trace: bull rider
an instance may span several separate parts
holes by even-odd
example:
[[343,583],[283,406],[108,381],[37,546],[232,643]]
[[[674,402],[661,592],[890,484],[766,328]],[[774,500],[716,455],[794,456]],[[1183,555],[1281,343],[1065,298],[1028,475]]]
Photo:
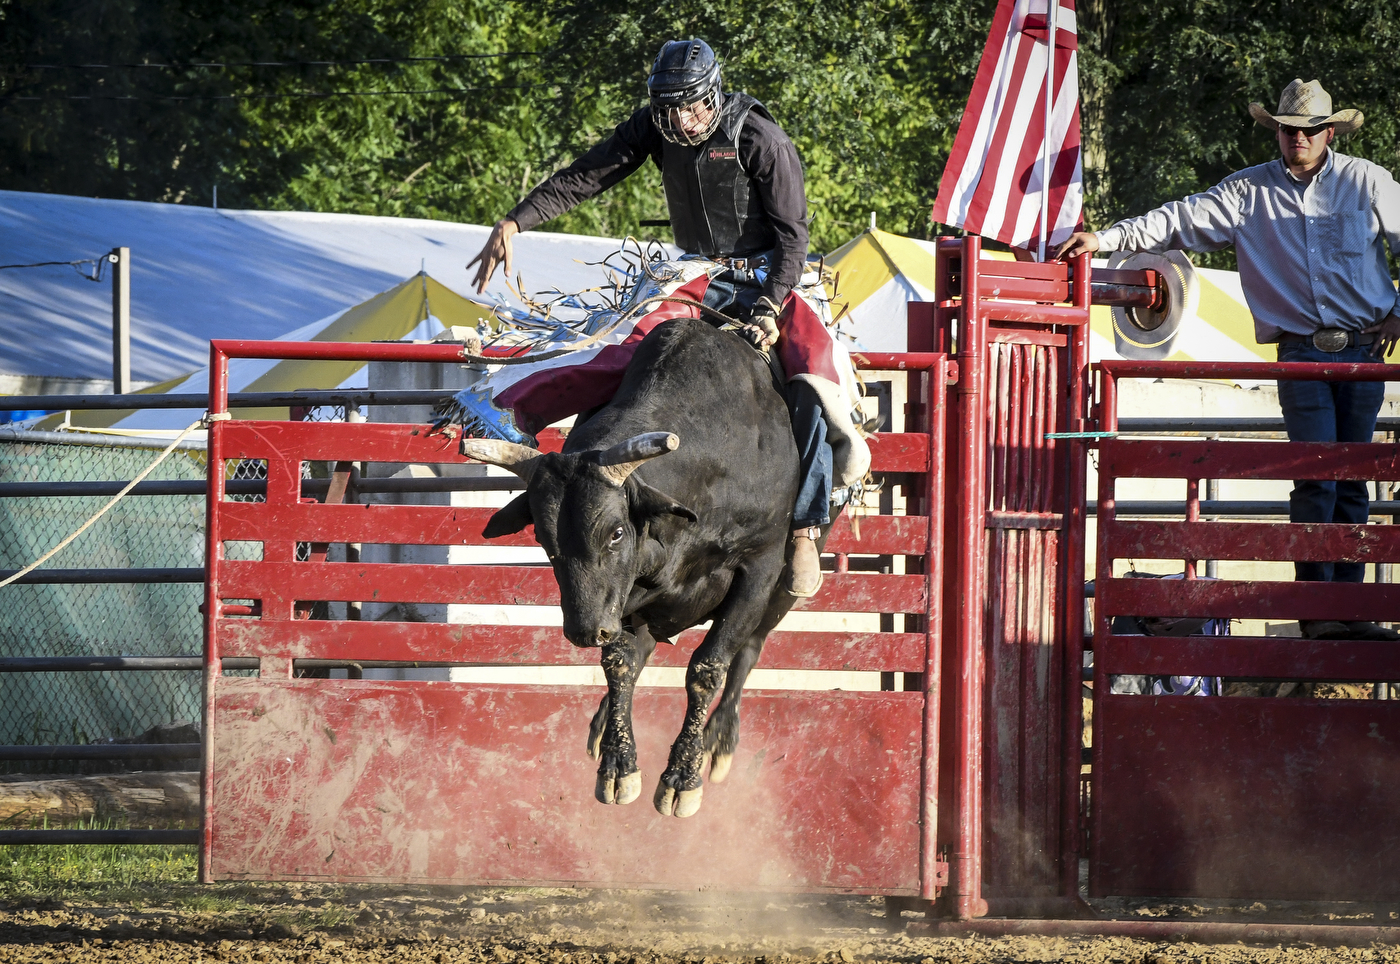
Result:
[[[481,293],[500,263],[511,273],[513,235],[538,227],[618,183],[651,159],[661,170],[674,241],[684,252],[724,264],[730,269],[710,280],[703,303],[743,324],[742,333],[759,349],[775,345],[792,316],[790,294],[805,270],[808,236],[803,170],[794,145],[762,104],[748,94],[723,91],[718,59],[704,40],[673,40],[662,46],[647,80],[649,103],[618,126],[609,137],[537,186],[495,226],[481,252],[466,266],[479,265],[473,282]],[[793,515],[787,589],[793,596],[811,596],[822,582],[816,539],[829,520],[834,459],[817,393],[789,367],[786,391],[800,457],[800,489]],[[508,411],[476,413],[486,424],[501,427],[501,436],[518,442],[547,423],[545,411],[558,416],[558,406],[521,399]]]

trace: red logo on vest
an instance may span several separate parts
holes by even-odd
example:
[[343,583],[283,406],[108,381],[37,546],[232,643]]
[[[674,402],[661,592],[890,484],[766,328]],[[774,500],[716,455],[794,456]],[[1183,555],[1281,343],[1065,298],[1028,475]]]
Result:
[[708,151],[708,158],[710,161],[723,160],[737,160],[737,148],[713,148]]

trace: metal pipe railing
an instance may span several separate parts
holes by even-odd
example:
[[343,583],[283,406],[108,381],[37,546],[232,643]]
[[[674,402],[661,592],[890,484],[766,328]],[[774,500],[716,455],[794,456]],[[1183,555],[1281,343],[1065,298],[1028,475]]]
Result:
[[200,759],[203,746],[199,743],[167,743],[163,744],[85,744],[63,745],[0,745],[0,762],[74,760],[153,760]]
[[[361,494],[440,493],[462,491],[522,491],[525,485],[517,477],[451,476],[432,478],[365,478],[355,472],[349,486]],[[0,483],[0,498],[79,497],[111,496],[116,494],[128,483],[121,481],[95,482],[20,482]],[[204,496],[207,492],[207,479],[145,481],[134,487],[128,495],[185,495]],[[262,479],[227,480],[224,484],[224,495],[266,495],[267,483]],[[300,492],[303,497],[323,497],[331,484],[329,479],[302,479]]]
[[[87,656],[65,657],[0,657],[0,673],[41,672],[106,672],[129,671],[197,671],[203,669],[203,657],[198,655],[188,656]],[[261,664],[258,657],[225,657],[221,663],[223,670],[258,670]]]

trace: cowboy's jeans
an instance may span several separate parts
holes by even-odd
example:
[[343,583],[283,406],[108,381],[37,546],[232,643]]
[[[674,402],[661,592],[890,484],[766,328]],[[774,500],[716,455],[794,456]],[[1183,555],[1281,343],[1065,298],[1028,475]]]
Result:
[[[1278,393],[1288,436],[1291,441],[1371,442],[1385,390],[1384,382],[1278,381]],[[1365,524],[1368,519],[1369,496],[1366,482],[1358,480],[1329,481],[1297,480],[1290,496],[1290,522]],[[1277,357],[1280,362],[1358,363],[1376,361],[1366,345],[1331,353],[1322,351],[1309,344],[1279,344]],[[1363,582],[1365,564],[1352,562],[1295,562],[1295,578],[1299,581]]]

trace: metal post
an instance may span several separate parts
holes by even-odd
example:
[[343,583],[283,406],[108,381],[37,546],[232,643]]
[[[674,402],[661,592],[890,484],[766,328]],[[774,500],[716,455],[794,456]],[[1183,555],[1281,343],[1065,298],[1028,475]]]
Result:
[[[346,543],[346,563],[357,563],[361,561],[362,543]],[[366,419],[357,406],[346,404],[346,422],[351,423],[364,423]],[[362,603],[358,601],[347,601],[347,620],[360,620],[362,616]],[[355,476],[363,478],[365,471],[365,463],[358,462],[354,464],[355,473],[352,477],[352,487]],[[352,497],[346,501],[356,501],[352,492]]]
[[957,814],[955,904],[957,917],[965,920],[986,915],[989,907],[982,897],[983,663],[983,609],[986,583],[985,554],[987,413],[986,408],[986,321],[981,312],[979,274],[980,238],[973,236],[962,240],[962,283],[957,350],[959,377],[956,390],[960,401],[959,480],[961,503],[958,507],[957,534],[960,555],[955,605],[960,679],[957,686]]
[[113,266],[112,280],[113,394],[128,394],[131,390],[130,355],[130,248],[117,246],[107,257]]
[[[1219,498],[1219,480],[1209,478],[1206,482],[1206,500],[1210,502],[1217,502]],[[1218,560],[1210,559],[1205,561],[1205,577],[1212,579],[1218,578]],[[1209,521],[1216,521],[1216,517],[1212,516]]]

